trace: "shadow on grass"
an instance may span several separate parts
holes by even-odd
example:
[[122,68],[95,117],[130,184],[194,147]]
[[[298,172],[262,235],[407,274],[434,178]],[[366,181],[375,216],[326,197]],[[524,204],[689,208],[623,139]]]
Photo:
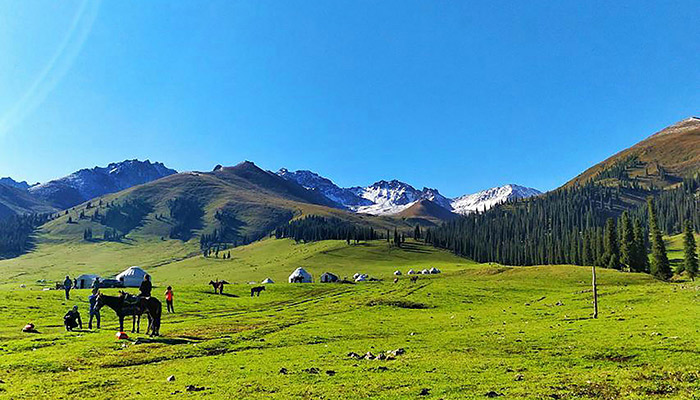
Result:
[[221,294],[217,293],[214,293],[210,291],[200,291],[198,292],[209,296],[221,296],[228,297],[237,298],[240,297],[234,294],[226,293]]

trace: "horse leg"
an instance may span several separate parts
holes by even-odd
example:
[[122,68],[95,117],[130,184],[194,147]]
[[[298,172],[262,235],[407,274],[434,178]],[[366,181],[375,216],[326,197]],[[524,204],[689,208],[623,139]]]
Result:
[[124,324],[124,316],[119,316],[120,332],[123,332],[124,330],[123,326]]

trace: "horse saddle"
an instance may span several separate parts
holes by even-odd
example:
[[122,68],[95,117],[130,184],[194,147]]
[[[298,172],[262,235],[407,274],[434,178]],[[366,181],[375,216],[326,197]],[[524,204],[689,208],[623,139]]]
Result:
[[128,294],[124,297],[124,301],[125,305],[134,306],[140,304],[141,298],[137,296],[129,294]]

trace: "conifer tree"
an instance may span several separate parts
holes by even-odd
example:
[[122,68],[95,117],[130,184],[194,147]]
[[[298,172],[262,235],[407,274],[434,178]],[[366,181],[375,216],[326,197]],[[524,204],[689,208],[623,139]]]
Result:
[[693,281],[698,272],[698,260],[694,235],[693,227],[690,220],[685,220],[684,239],[684,262],[682,267],[688,275]]
[[605,230],[604,240],[605,254],[605,261],[608,267],[615,269],[619,269],[620,261],[619,245],[618,245],[616,228],[614,220],[615,219],[610,218],[606,221]]
[[633,250],[633,259],[630,266],[633,272],[646,272],[648,269],[648,262],[646,238],[646,233],[641,224],[640,219],[635,219],[633,231],[634,235]]
[[628,270],[632,270],[631,265],[634,259],[634,233],[633,226],[627,211],[624,211],[621,217],[620,240],[620,261]]
[[650,271],[652,275],[660,279],[667,280],[672,276],[672,272],[670,268],[670,264],[667,255],[660,228],[658,226],[658,221],[653,198],[649,197],[647,201],[648,207],[650,232],[652,245],[652,257],[650,265]]

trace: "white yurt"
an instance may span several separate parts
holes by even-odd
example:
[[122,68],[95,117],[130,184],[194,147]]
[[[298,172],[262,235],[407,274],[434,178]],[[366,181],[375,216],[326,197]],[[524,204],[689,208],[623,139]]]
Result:
[[265,279],[260,283],[265,284],[272,284],[275,282],[270,278],[269,277]]
[[296,277],[301,277],[301,283],[311,283],[313,282],[312,275],[308,273],[304,268],[298,267],[289,277],[289,283],[294,283]]
[[122,282],[125,287],[139,287],[145,276],[148,275],[142,268],[136,266],[132,266],[116,276],[116,279]]
[[330,283],[337,282],[340,280],[338,276],[334,274],[329,272],[326,272],[320,276],[320,282],[325,283]]
[[353,279],[357,279],[361,274],[360,273],[356,273],[353,275]]
[[430,274],[438,274],[442,272],[438,269],[434,267],[433,267],[429,270]]
[[421,274],[427,274],[431,273],[426,269],[423,269],[421,272]]
[[76,278],[77,284],[77,289],[82,289],[91,288],[95,280],[101,278],[97,275],[93,274],[84,274]]
[[362,282],[367,281],[367,275],[362,274],[355,278],[355,282]]
[[394,272],[394,275],[398,276],[402,275],[401,271],[397,270]]
[[407,273],[407,274],[412,275],[412,274],[416,274],[416,272],[412,269],[410,269]]

